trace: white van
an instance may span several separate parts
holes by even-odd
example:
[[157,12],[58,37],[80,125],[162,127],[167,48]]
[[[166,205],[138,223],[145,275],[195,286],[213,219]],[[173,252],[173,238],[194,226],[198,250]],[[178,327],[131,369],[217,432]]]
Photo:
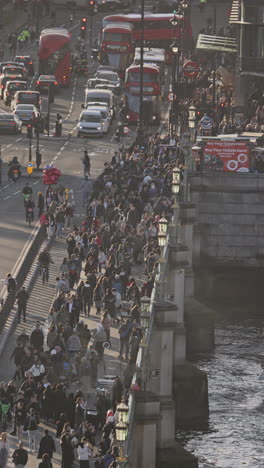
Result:
[[95,102],[105,102],[110,109],[112,118],[115,118],[115,97],[112,91],[105,89],[92,89],[86,88],[85,91],[85,109],[86,107],[87,109],[88,103]]

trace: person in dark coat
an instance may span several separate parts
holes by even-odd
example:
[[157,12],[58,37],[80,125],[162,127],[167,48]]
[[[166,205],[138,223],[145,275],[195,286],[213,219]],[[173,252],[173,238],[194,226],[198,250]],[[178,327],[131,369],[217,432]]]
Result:
[[119,376],[116,376],[114,380],[114,382],[112,390],[113,391],[112,396],[112,406],[115,412],[117,404],[121,402],[123,391],[123,386]]
[[12,455],[13,463],[14,461],[15,466],[19,465],[20,468],[23,467],[25,467],[28,461],[28,452],[23,448],[23,444],[21,441],[17,449],[16,448]]
[[38,212],[38,213],[39,218],[42,214],[44,210],[45,202],[43,195],[41,192],[38,192],[38,196],[37,205],[39,211]]
[[44,340],[44,335],[39,322],[37,322],[36,325],[35,329],[32,332],[30,338],[30,343],[33,348],[40,349],[42,346],[43,348]]
[[61,447],[62,457],[62,462],[61,467],[64,468],[72,468],[72,466],[74,459],[74,451],[73,447],[69,438],[65,433],[61,438],[61,444],[60,442]]
[[26,310],[27,302],[29,298],[29,295],[24,286],[18,292],[16,296],[18,308],[18,323],[20,323],[21,315],[22,313],[24,322],[26,322]]
[[42,457],[42,461],[39,463],[38,468],[53,468],[53,466],[50,460],[50,458],[48,454],[44,454]]
[[53,452],[56,451],[54,440],[49,434],[49,431],[46,429],[45,428],[44,435],[40,440],[40,443],[39,447],[38,456],[37,458],[42,458],[43,455],[48,454],[50,460],[53,456]]

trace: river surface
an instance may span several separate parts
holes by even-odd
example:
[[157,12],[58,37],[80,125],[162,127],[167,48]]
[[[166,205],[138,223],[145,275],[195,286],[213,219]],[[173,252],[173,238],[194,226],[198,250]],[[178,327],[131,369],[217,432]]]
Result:
[[194,363],[201,369],[207,372],[209,389],[210,418],[208,427],[194,431],[187,432],[177,432],[176,437],[184,446],[188,450],[197,456],[199,460],[199,468],[239,468],[243,467],[258,468],[264,468],[264,432],[263,428],[264,414],[264,318],[253,311],[242,311],[238,318],[237,310],[233,315],[231,310],[231,318],[225,315],[225,319],[218,320],[215,325],[215,331],[216,345],[214,354],[197,359]]

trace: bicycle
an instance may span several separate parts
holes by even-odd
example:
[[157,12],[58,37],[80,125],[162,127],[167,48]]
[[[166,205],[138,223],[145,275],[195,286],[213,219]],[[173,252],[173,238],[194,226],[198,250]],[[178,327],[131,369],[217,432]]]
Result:
[[40,276],[42,276],[42,283],[44,286],[45,282],[48,282],[49,278],[49,277],[47,265],[42,264],[41,266],[40,264]]

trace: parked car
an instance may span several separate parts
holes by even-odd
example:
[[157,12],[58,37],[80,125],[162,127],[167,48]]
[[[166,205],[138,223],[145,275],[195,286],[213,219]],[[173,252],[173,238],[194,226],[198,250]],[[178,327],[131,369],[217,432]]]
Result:
[[37,122],[40,118],[40,114],[37,108],[32,104],[18,104],[13,112],[16,116],[17,115],[24,125],[30,122],[33,124]]
[[21,133],[22,129],[22,122],[18,117],[18,116],[11,113],[0,113],[0,132],[5,133],[15,133],[13,134]]
[[103,134],[103,124],[101,114],[99,111],[90,110],[86,110],[82,112],[81,112],[79,120],[77,127],[77,136],[80,137],[80,136],[93,135],[102,136]]

